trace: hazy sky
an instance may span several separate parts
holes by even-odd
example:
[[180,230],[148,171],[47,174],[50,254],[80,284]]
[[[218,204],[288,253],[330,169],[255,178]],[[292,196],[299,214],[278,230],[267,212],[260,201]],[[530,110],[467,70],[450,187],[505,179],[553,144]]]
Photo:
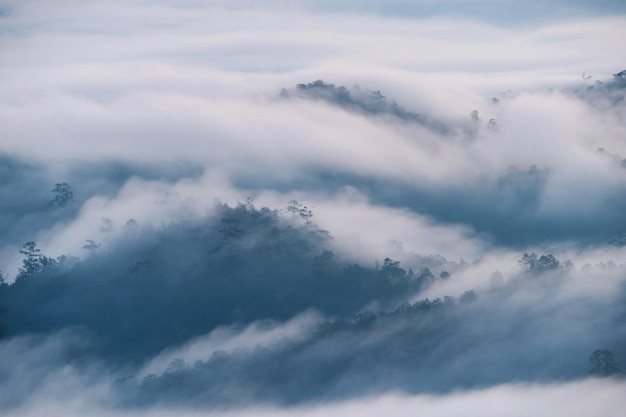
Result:
[[[262,246],[273,229],[253,222],[257,234],[241,243],[248,263],[259,262],[260,277],[275,265],[263,250],[285,262],[274,285],[292,295],[291,271],[312,269],[308,258],[330,249],[341,261],[376,268],[388,257],[399,260],[407,270],[428,266],[436,275],[448,268],[453,274],[403,301],[412,302],[475,290],[485,298],[465,313],[441,313],[442,327],[467,319],[456,336],[446,332],[417,368],[441,387],[437,395],[404,389],[417,386],[396,362],[404,352],[374,368],[352,361],[343,374],[330,378],[328,391],[315,398],[316,383],[303,384],[313,399],[339,398],[337,403],[281,408],[280,402],[257,408],[254,388],[244,410],[228,411],[223,415],[390,415],[420,408],[433,416],[464,415],[518,416],[549,412],[554,415],[608,415],[620,404],[623,382],[584,379],[587,357],[594,348],[609,347],[625,361],[626,330],[620,325],[610,331],[610,323],[623,319],[625,253],[608,244],[626,233],[626,105],[624,80],[612,76],[626,68],[626,3],[622,1],[408,0],[181,1],[165,0],[0,0],[0,269],[12,283],[23,263],[22,244],[34,240],[49,257],[69,255],[85,259],[45,307],[30,309],[13,302],[10,315],[29,310],[29,318],[15,319],[10,335],[0,341],[0,390],[10,386],[17,402],[0,393],[0,405],[16,416],[32,416],[49,409],[60,415],[120,415],[115,378],[156,373],[168,385],[166,368],[172,359],[202,360],[232,378],[230,388],[252,379],[265,359],[285,356],[291,369],[342,362],[334,341],[318,337],[315,327],[345,311],[324,307],[336,294],[327,289],[274,310],[236,301],[261,289],[247,281],[215,303],[241,322],[222,319],[141,344],[132,340],[117,349],[97,348],[98,361],[63,366],[69,351],[132,334],[141,340],[141,320],[129,320],[127,327],[111,325],[147,310],[148,333],[158,335],[158,320],[184,327],[170,316],[194,296],[196,282],[172,282],[164,275],[198,277],[215,271],[203,263],[201,245],[223,245],[197,229],[225,234],[218,200],[234,207],[252,197],[257,208],[283,209],[267,221],[283,232],[275,248]],[[525,251],[554,254],[575,264],[548,284],[522,280],[518,260]],[[391,335],[413,334],[404,321],[340,339],[362,347],[363,358],[375,358]],[[159,310],[154,293],[117,295],[129,270],[170,286],[175,300]],[[49,204],[55,184],[70,183],[76,201],[64,209]],[[491,355],[503,364],[456,393],[444,393],[488,364]],[[314,235],[298,217],[284,208],[294,199],[313,211]],[[368,288],[355,312],[398,308],[388,299],[368,299]],[[119,302],[120,312],[105,320],[99,306],[81,320],[81,307]],[[146,248],[165,259],[158,273],[142,261]],[[495,314],[504,319],[489,340],[487,327],[476,324]],[[232,368],[208,360],[220,349],[234,355]],[[445,374],[437,375],[437,356],[452,357]],[[134,405],[159,392],[147,390],[128,400]],[[156,403],[138,415],[166,415]],[[97,256],[83,248],[88,239],[101,245]],[[518,362],[511,365],[500,352],[510,349]],[[288,338],[296,345],[271,345],[274,338]],[[240,353],[256,343],[269,351]],[[81,273],[94,278],[92,285],[75,280]],[[37,305],[35,290],[22,303]],[[141,233],[127,226],[131,218],[141,226]],[[374,380],[368,390],[355,381]],[[568,355],[557,355],[566,346],[573,346]],[[308,249],[294,256],[289,247]],[[520,318],[533,317],[535,328]],[[31,362],[20,364],[23,351]]]

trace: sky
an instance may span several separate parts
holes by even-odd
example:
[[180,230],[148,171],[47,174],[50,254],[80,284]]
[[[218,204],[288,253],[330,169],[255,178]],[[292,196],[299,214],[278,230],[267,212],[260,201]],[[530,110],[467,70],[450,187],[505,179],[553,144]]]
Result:
[[[605,349],[626,365],[625,291],[626,127],[626,62],[626,4],[620,1],[404,0],[323,1],[67,0],[0,0],[0,278],[0,353],[0,408],[9,415],[28,416],[51,410],[60,415],[163,415],[173,408],[184,414],[378,415],[422,409],[433,415],[527,415],[537,407],[557,415],[611,414],[619,405],[624,379],[589,376],[589,355]],[[28,252],[25,242],[35,242],[40,252]],[[54,187],[65,183],[70,197]]]

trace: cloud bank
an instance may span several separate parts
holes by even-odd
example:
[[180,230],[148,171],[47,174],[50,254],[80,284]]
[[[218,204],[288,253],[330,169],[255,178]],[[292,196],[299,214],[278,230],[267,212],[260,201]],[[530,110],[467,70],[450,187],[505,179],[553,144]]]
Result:
[[521,12],[513,1],[445,2],[266,2],[78,1],[0,0],[0,353],[0,409],[6,415],[71,414],[159,416],[166,413],[239,415],[400,414],[417,410],[434,415],[529,415],[529,405],[560,415],[614,414],[624,382],[618,367],[626,362],[625,291],[626,176],[624,44],[626,11],[620,1],[529,3]]

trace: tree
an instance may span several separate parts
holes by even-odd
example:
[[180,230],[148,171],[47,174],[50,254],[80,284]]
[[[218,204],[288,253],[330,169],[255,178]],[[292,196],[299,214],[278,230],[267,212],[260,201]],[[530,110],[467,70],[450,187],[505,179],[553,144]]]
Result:
[[100,244],[95,243],[95,241],[88,239],[85,244],[81,247],[86,250],[90,253],[93,253],[97,251],[101,246]]
[[552,254],[542,255],[539,257],[534,253],[528,254],[524,253],[523,257],[518,261],[524,272],[543,272],[558,269],[561,265],[560,261],[555,257]]
[[134,218],[130,218],[126,223],[124,227],[125,228],[129,228],[137,226],[138,222]]
[[534,270],[536,266],[537,262],[537,256],[534,252],[529,255],[528,253],[524,253],[522,257],[518,262],[523,271],[528,272]]
[[619,247],[626,247],[626,233],[621,233],[621,234],[616,237],[617,238],[612,239],[609,243],[614,246]]
[[463,304],[467,304],[472,303],[478,299],[478,297],[474,290],[470,290],[466,291],[460,296],[459,301]]
[[334,259],[334,254],[332,251],[324,250],[322,254],[313,258],[313,266],[318,270],[327,268],[333,265]]
[[400,261],[395,261],[389,258],[386,258],[385,257],[381,273],[382,272],[387,279],[392,282],[396,282],[405,278],[406,278],[406,272],[400,265]]
[[55,193],[55,197],[48,203],[51,206],[63,207],[69,203],[74,201],[73,193],[70,187],[67,183],[57,183],[54,188],[51,192]]
[[241,241],[241,237],[243,232],[239,226],[240,220],[233,218],[225,217],[220,220],[223,225],[223,227],[217,231],[222,234],[222,238],[214,250],[215,251],[227,247],[231,247],[237,242]]
[[98,230],[102,233],[108,233],[113,231],[114,227],[113,221],[111,219],[102,217],[104,218],[100,219],[102,220],[102,226]]
[[176,358],[171,361],[168,365],[165,371],[166,374],[178,373],[183,372],[187,369],[187,365],[184,360],[180,358]]
[[56,265],[56,261],[52,258],[50,258],[42,254],[33,240],[25,243],[19,253],[23,254],[25,258],[23,261],[23,266],[18,269],[18,274],[15,281],[31,277],[39,273]]
[[590,357],[589,361],[592,365],[592,369],[588,372],[592,375],[605,377],[620,374],[621,372],[620,364],[615,358],[614,354],[609,350],[605,349],[603,350],[595,350]]
[[551,254],[543,255],[539,258],[537,266],[539,270],[543,271],[552,270],[558,269],[561,265],[560,261],[555,257]]
[[304,206],[296,200],[292,200],[287,208],[287,212],[291,213],[293,216],[298,215],[308,223],[313,215],[312,211],[307,208],[307,206]]

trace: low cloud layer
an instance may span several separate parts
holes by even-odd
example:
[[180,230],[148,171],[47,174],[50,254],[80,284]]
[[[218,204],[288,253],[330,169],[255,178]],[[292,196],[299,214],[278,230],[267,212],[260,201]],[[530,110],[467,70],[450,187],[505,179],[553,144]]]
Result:
[[484,0],[469,6],[459,1],[276,2],[116,1],[105,2],[0,0],[0,343],[0,411],[8,415],[163,415],[173,409],[185,416],[210,411],[218,415],[400,415],[417,410],[432,415],[525,415],[549,410],[556,415],[614,415],[623,386],[622,364],[626,364],[625,289],[626,179],[624,43],[626,11],[620,1],[529,3],[521,10],[511,1]]

